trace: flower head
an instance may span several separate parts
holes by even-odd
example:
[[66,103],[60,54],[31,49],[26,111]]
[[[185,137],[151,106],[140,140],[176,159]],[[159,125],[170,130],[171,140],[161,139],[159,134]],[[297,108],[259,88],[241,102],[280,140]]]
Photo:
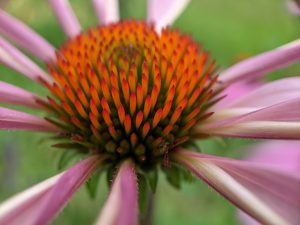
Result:
[[[83,32],[68,2],[61,0],[50,0],[50,4],[69,39],[57,50],[44,39],[21,22],[4,12],[0,11],[0,33],[47,64],[48,72],[44,71],[5,39],[0,37],[0,61],[6,65],[45,87],[51,93],[45,98],[4,82],[0,83],[0,102],[25,106],[46,111],[46,118],[0,107],[0,129],[20,129],[54,133],[62,141],[53,146],[81,150],[87,158],[64,172],[37,185],[0,205],[0,224],[48,224],[82,184],[96,171],[108,168],[108,172],[114,174],[110,195],[96,224],[127,225],[136,224],[138,212],[137,201],[138,184],[142,182],[141,175],[145,176],[151,187],[155,189],[159,165],[167,175],[171,184],[177,185],[177,177],[186,169],[207,183],[241,209],[265,224],[288,224],[299,220],[299,189],[292,188],[300,184],[300,176],[279,171],[270,166],[212,156],[186,150],[194,140],[211,136],[271,139],[300,139],[300,78],[288,78],[266,84],[254,81],[269,72],[300,60],[300,40],[241,62],[225,70],[218,77],[214,62],[206,51],[188,35],[167,27],[179,14],[187,4],[187,0],[167,1],[149,0],[149,22],[132,20],[119,21],[117,1],[93,0],[96,12],[103,24]],[[289,207],[289,211],[278,210],[277,203],[281,201]],[[282,186],[294,195],[281,195]]]
[[155,31],[154,26],[138,21],[125,21],[118,23],[100,26],[89,30],[86,34],[81,34],[70,40],[58,50],[56,62],[48,65],[49,71],[55,81],[51,83],[44,81],[43,83],[50,91],[53,97],[48,97],[48,104],[50,109],[59,120],[56,124],[64,130],[64,135],[80,145],[87,146],[87,154],[91,151],[106,154],[112,160],[117,162],[129,157],[134,159],[137,164],[149,167],[161,161],[168,151],[188,141],[192,134],[192,128],[210,115],[208,108],[212,105],[213,87],[217,79],[214,68],[214,63],[205,51],[187,35],[183,35],[177,30],[163,29],[160,35]]

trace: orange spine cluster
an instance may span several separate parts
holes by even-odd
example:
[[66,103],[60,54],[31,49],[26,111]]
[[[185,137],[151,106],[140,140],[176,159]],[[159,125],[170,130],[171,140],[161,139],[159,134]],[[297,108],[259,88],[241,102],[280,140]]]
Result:
[[187,141],[193,126],[206,113],[204,109],[214,94],[212,88],[216,80],[214,68],[214,62],[210,61],[208,54],[200,49],[198,45],[188,36],[182,35],[177,31],[165,30],[159,36],[152,27],[142,22],[132,21],[126,21],[120,23],[91,29],[86,34],[82,34],[66,43],[57,54],[57,65],[49,65],[49,70],[55,80],[53,84],[45,84],[56,99],[48,98],[53,110],[57,113],[64,123],[69,124],[69,132],[82,136],[84,140],[92,143],[97,147],[110,153],[115,152],[121,155],[133,152],[142,162],[149,155],[147,151],[154,155],[160,155],[159,146],[168,143],[172,147]]

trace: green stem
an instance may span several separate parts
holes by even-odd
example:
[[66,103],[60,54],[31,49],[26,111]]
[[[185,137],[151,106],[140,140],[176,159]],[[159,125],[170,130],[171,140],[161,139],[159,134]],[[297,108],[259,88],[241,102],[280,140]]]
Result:
[[153,224],[154,202],[154,194],[150,191],[148,192],[147,201],[147,205],[144,213],[141,215],[139,223],[141,225],[151,225]]

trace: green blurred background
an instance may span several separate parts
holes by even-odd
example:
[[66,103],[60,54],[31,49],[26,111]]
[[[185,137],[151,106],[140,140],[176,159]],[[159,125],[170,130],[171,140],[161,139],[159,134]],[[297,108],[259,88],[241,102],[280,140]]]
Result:
[[[240,59],[268,50],[300,37],[300,17],[292,15],[287,11],[284,0],[193,0],[189,6],[173,26],[179,28],[183,31],[191,34],[193,38],[202,43],[206,49],[210,51],[220,66],[224,68]],[[57,163],[59,156],[58,150],[51,148],[46,135],[29,132],[13,131],[0,131],[0,201],[44,179],[53,175],[57,172]],[[213,225],[230,224],[237,224],[234,207],[200,181],[184,184],[179,192],[167,184],[163,175],[161,173],[155,198],[154,217],[154,224],[190,225],[197,224]],[[57,47],[66,39],[61,30],[48,6],[47,1],[33,0],[0,0],[0,4],[9,12],[26,23]],[[107,194],[108,191],[104,175],[100,181],[98,193],[96,199],[91,200],[84,187],[79,191],[58,217],[53,224],[91,224],[99,212]],[[233,157],[242,157],[245,153],[242,148],[258,141],[248,140],[220,140],[215,139],[199,142],[203,152]],[[144,19],[146,14],[146,0],[120,0],[121,19],[134,18]],[[96,25],[97,20],[93,13],[92,5],[89,0],[75,0],[71,2],[84,28]],[[10,70],[0,65],[0,75],[2,80],[15,84],[41,94],[46,94],[39,86]],[[272,74],[267,78],[272,79],[285,76],[298,75],[300,65],[295,65]],[[27,109],[16,107],[10,107],[35,113]]]

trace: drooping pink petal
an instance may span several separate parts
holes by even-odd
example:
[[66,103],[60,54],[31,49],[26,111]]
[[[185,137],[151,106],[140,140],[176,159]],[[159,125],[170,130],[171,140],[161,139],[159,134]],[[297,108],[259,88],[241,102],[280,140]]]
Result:
[[218,97],[225,96],[224,98],[215,105],[213,106],[213,110],[227,107],[226,108],[243,97],[246,96],[253,91],[253,92],[257,90],[258,88],[262,86],[262,82],[258,81],[240,81],[242,82],[237,82],[232,84],[225,89],[225,90],[220,93]]
[[263,225],[257,221],[247,214],[242,211],[239,211],[238,213],[238,217],[237,215],[239,222],[240,220],[240,224],[251,225]]
[[62,175],[62,173],[42,182],[18,194],[0,204],[0,224],[12,225],[27,224],[32,224],[34,217],[34,213],[38,210],[41,203],[46,194],[55,184],[59,180]]
[[118,0],[93,0],[93,3],[95,10],[97,16],[102,23],[105,24],[111,23],[118,22],[120,18],[119,13],[119,5]]
[[180,15],[186,7],[190,1],[191,0],[148,0],[148,21],[150,22],[154,22],[157,31],[160,32],[161,29],[173,23]]
[[137,184],[135,171],[134,164],[130,161],[126,161],[122,163],[118,173],[114,181],[108,198],[96,223],[96,225],[133,225],[137,224],[138,211],[137,194]]
[[48,224],[60,211],[66,204],[77,190],[81,187],[82,184],[86,182],[93,172],[97,169],[99,165],[104,159],[104,157],[99,157],[101,156],[97,155],[82,161],[66,171],[55,184],[55,185],[47,194],[41,203],[39,209],[36,213],[36,216],[33,224],[37,225],[42,224]]
[[44,71],[27,57],[20,51],[14,47],[8,42],[4,39],[0,37],[0,62],[13,69],[22,74],[35,81],[40,81],[40,79],[50,82],[52,81],[51,77]]
[[16,105],[20,105],[28,107],[38,108],[42,108],[41,107],[40,103],[39,105],[36,100],[40,99],[40,97],[30,92],[23,89],[4,82],[0,82],[0,102],[12,104]]
[[223,71],[220,75],[219,80],[223,82],[225,85],[242,80],[253,79],[260,77],[260,76],[284,67],[290,64],[297,62],[300,58],[300,41],[299,39],[295,41],[275,49],[258,55],[245,60],[238,63],[234,65]]
[[[251,149],[246,149],[247,155],[248,153],[247,159],[253,162],[262,163],[266,165],[270,165],[275,168],[283,170],[287,172],[296,173],[300,174],[300,141],[271,141],[249,147]],[[238,211],[238,218],[242,224],[249,225],[259,225],[259,223],[252,218],[241,211]]]
[[229,105],[232,107],[264,107],[276,104],[291,99],[300,97],[300,77],[291,77],[288,78],[277,80],[266,84],[256,89],[248,92],[249,93],[238,98]]
[[217,129],[212,129],[207,132],[207,134],[224,137],[252,138],[255,139],[270,139],[293,140],[300,140],[300,122],[280,122],[274,121],[276,122],[270,121],[255,121],[253,122],[249,122],[236,124],[232,126],[224,127]]
[[[247,113],[243,113],[243,111],[242,110],[242,114],[231,118],[229,118],[222,123],[223,126],[228,125],[234,123],[248,122],[255,121],[296,121],[300,122],[300,97],[291,99],[269,106]],[[223,113],[221,109],[219,114]],[[230,110],[236,109],[238,108],[233,108]],[[221,123],[216,124],[219,126]],[[229,113],[227,117],[230,117]],[[216,114],[218,113],[217,111]]]
[[0,33],[4,34],[9,38],[17,43],[18,45],[27,50],[44,61],[51,61],[49,60],[55,61],[55,51],[54,47],[50,44],[42,37],[32,30],[22,22],[11,16],[2,10],[0,10]]
[[203,124],[197,128],[197,132],[213,135],[237,137],[276,139],[300,139],[300,98],[289,100],[267,107],[261,109],[245,108],[236,108],[225,110],[220,110],[217,112]]
[[77,35],[81,32],[81,27],[76,16],[73,11],[68,0],[49,0],[50,5],[52,8],[64,32],[67,36],[71,38]]
[[33,131],[50,132],[59,132],[62,130],[58,127],[57,127],[51,123],[40,117],[23,112],[18,111],[0,107],[0,129],[15,130],[29,130]]
[[300,175],[295,173],[288,173],[273,166],[251,162],[234,160],[186,151],[182,150],[178,150],[172,154],[173,159],[184,166],[234,204],[257,220],[264,224],[297,224],[300,220],[300,216],[299,212],[300,208]]
[[38,225],[48,224],[65,204],[72,195],[91,174],[103,160],[103,158],[99,156],[92,156],[87,159],[83,160],[64,172],[49,179],[13,197],[0,205],[0,224],[11,225],[27,224]]
[[247,160],[252,162],[256,162],[265,164],[269,164],[274,167],[284,170],[294,172],[300,172],[300,141],[269,141],[262,144],[258,144],[250,147],[250,148],[245,150],[247,153]]

